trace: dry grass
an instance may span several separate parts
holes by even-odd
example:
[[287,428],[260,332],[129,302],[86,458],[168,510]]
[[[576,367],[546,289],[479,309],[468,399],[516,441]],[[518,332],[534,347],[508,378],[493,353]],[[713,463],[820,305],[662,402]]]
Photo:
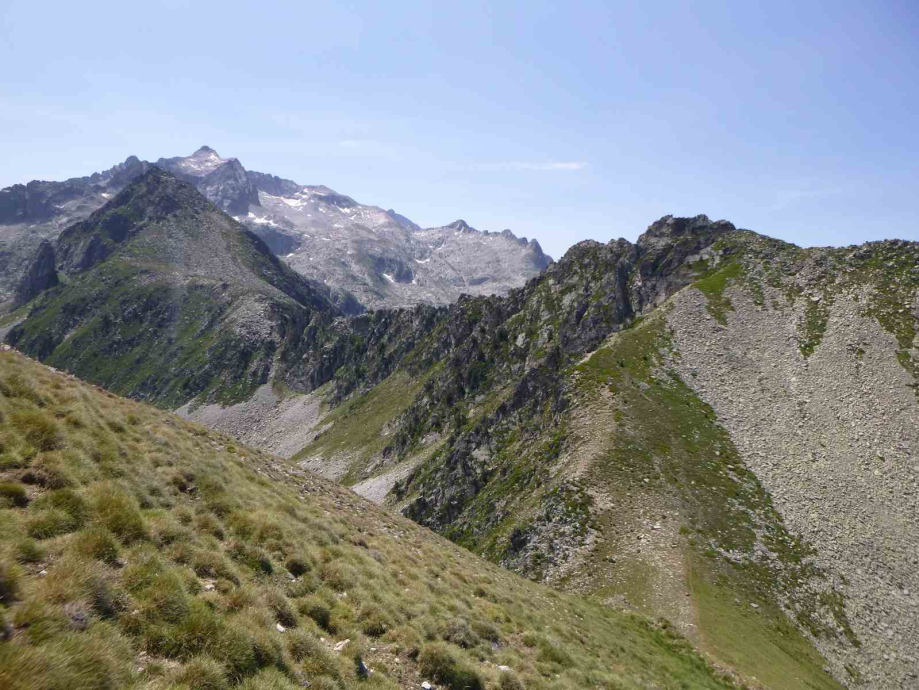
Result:
[[[265,690],[304,687],[323,689],[418,687],[425,678],[445,688],[732,688],[681,639],[642,618],[617,613],[591,600],[564,595],[505,572],[439,537],[338,487],[167,413],[125,400],[49,370],[12,352],[0,351],[0,687],[11,690],[123,688],[207,690],[226,687]],[[361,662],[372,671],[365,679]]]

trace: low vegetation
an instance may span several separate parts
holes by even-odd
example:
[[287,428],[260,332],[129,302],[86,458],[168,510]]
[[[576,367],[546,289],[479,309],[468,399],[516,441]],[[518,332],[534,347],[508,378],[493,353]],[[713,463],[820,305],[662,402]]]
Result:
[[[590,572],[607,568],[617,576],[610,585],[598,577],[592,591],[601,596],[625,595],[632,603],[653,598],[653,580],[640,553],[632,556],[623,542],[635,536],[621,527],[628,524],[638,505],[665,505],[676,509],[683,523],[680,542],[671,544],[693,606],[700,644],[748,678],[756,677],[770,687],[836,688],[836,683],[823,670],[823,659],[784,611],[813,637],[833,637],[857,646],[842,607],[824,608],[817,593],[826,588],[825,574],[810,562],[811,548],[787,530],[768,493],[744,465],[738,451],[713,411],[668,366],[667,357],[676,357],[662,311],[615,336],[575,369],[578,387],[592,414],[612,414],[615,422],[606,451],[593,460],[590,469],[591,485],[605,487],[611,494],[611,508],[595,516],[605,543],[591,554]],[[600,400],[608,401],[601,408],[593,407]]]
[[128,688],[211,689],[237,686],[249,690],[300,688],[415,688],[425,679],[442,688],[734,688],[672,630],[639,616],[618,613],[590,599],[564,595],[500,570],[441,538],[342,489],[171,415],[115,396],[49,370],[7,350],[0,357],[0,687],[10,690]]

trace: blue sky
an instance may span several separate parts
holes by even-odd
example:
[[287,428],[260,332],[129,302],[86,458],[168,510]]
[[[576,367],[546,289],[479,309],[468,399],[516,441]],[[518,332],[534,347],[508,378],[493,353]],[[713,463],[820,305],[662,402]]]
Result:
[[574,2],[414,3],[208,2],[73,2],[5,0],[0,9],[0,187],[32,179],[62,179],[109,167],[132,153],[146,159],[190,153],[204,143],[254,169],[333,188],[366,203],[395,208],[425,227],[462,218],[476,227],[535,237],[556,257],[579,239],[633,238],[661,215],[707,215],[802,245],[840,245],[887,237],[918,239],[919,137],[919,2]]

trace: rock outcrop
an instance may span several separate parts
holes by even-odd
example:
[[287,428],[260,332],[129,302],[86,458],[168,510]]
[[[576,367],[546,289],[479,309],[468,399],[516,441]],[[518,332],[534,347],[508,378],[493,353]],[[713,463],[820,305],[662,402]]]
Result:
[[44,239],[40,244],[38,250],[27,271],[16,288],[14,295],[14,306],[25,304],[45,290],[58,286],[59,281],[55,265],[55,254],[52,244]]
[[[323,186],[306,186],[268,174],[248,171],[237,158],[224,158],[206,145],[187,157],[160,158],[152,165],[133,156],[106,172],[62,182],[33,182],[0,190],[0,287],[0,304],[11,297],[41,240],[54,241],[66,227],[86,218],[154,164],[195,186],[206,198],[264,240],[270,249],[305,277],[325,284],[331,298],[345,313],[358,313],[364,309],[451,303],[462,294],[503,294],[535,275],[551,262],[535,240],[518,239],[511,233],[480,233],[463,223],[425,230],[397,212],[363,204]],[[86,258],[91,263],[101,258],[92,252],[105,248],[95,239]]]

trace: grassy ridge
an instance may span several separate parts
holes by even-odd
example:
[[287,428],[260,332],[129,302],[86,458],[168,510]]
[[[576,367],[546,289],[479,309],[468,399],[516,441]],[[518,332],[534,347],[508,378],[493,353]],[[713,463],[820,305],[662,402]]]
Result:
[[676,506],[681,524],[678,559],[683,561],[687,588],[697,617],[699,641],[722,662],[772,687],[839,688],[823,670],[823,658],[781,610],[786,607],[803,628],[815,636],[837,636],[857,645],[841,607],[825,608],[815,592],[800,586],[809,581],[822,582],[825,575],[809,562],[810,547],[787,531],[769,496],[752,472],[745,467],[734,444],[712,410],[666,364],[672,347],[663,312],[658,312],[616,336],[575,369],[577,385],[585,400],[610,401],[590,413],[614,420],[606,450],[592,461],[589,475],[593,486],[602,486],[610,493],[612,508],[594,516],[606,543],[589,555],[591,571],[612,570],[617,576],[617,585],[595,584],[593,592],[604,597],[626,594],[632,602],[653,598],[647,561],[624,548],[623,541],[635,535],[619,532],[637,507],[646,504]]
[[116,688],[287,688],[416,687],[424,678],[448,688],[732,688],[683,639],[641,617],[616,613],[590,600],[561,594],[504,572],[444,540],[341,489],[164,412],[117,397],[51,371],[7,350],[0,357],[0,687],[10,690]]

